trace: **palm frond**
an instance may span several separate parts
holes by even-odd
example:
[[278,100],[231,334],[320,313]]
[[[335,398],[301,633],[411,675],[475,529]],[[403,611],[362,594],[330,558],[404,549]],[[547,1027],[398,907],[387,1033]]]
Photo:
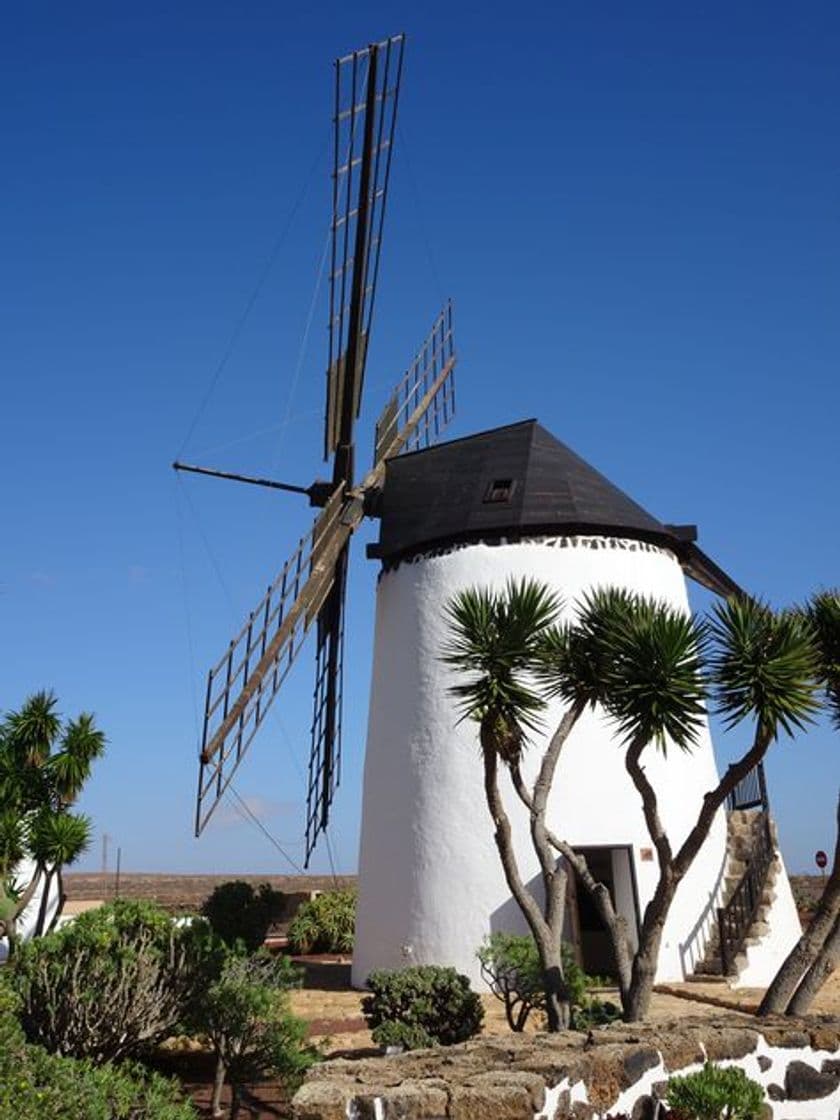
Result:
[[805,609],[814,633],[819,664],[819,671],[832,722],[836,729],[840,730],[840,589],[832,589],[813,594]]
[[711,672],[717,711],[723,715],[725,727],[731,728],[746,718],[755,717],[760,728],[774,740],[781,730],[791,736],[810,722],[818,706],[819,666],[814,630],[808,616],[799,611],[775,612],[765,602],[743,597],[716,604],[710,626],[713,645]]
[[14,755],[21,766],[39,766],[49,757],[60,728],[60,719],[56,712],[57,700],[53,692],[44,690],[31,695],[19,710],[8,712],[3,725],[3,748]]
[[521,748],[529,733],[539,729],[538,713],[545,707],[545,701],[531,683],[530,671],[534,661],[534,652],[541,634],[555,621],[560,609],[560,599],[548,588],[534,579],[509,580],[502,591],[473,587],[458,593],[444,607],[450,636],[441,653],[441,660],[464,677],[447,690],[457,699],[461,718],[481,722],[485,734],[496,733],[499,743],[509,744],[499,754],[511,756],[514,742]]
[[616,628],[613,635],[613,655],[606,667],[606,710],[615,722],[624,742],[636,739],[654,743],[665,752],[670,741],[686,752],[692,749],[706,717],[706,686],[703,655],[705,640],[705,625],[681,611],[661,604],[646,604],[638,609],[629,621]]
[[42,810],[33,822],[29,839],[29,846],[33,856],[38,862],[46,866],[65,865],[73,862],[88,849],[91,841],[92,828],[90,819],[84,815],[58,811]]

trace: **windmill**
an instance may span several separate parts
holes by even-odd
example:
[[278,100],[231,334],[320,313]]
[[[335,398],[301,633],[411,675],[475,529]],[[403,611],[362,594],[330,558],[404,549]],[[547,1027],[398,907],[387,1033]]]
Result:
[[174,468],[306,495],[320,514],[215,665],[208,671],[195,818],[195,833],[199,836],[225,793],[311,629],[316,629],[314,704],[307,786],[305,860],[307,865],[321,833],[327,829],[331,804],[340,778],[344,619],[350,540],[365,516],[374,513],[385,478],[385,460],[406,451],[430,446],[450,422],[454,409],[454,347],[451,304],[444,307],[376,422],[373,466],[359,482],[355,478],[355,425],[359,415],[378,278],[404,52],[404,35],[400,34],[358,50],[335,61],[329,319],[324,446],[325,461],[332,457],[332,478],[306,487],[176,462]]

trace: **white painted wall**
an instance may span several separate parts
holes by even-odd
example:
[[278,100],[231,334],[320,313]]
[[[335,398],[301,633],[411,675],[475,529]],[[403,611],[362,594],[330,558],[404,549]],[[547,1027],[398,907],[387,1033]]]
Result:
[[[44,889],[42,883],[36,890],[32,900],[17,920],[17,930],[19,937],[23,940],[28,940],[33,934],[36,925]],[[31,882],[36,870],[36,863],[31,860],[24,860],[16,866],[13,877],[17,885],[23,889]],[[59,893],[57,880],[53,879],[50,890],[47,912],[47,928],[50,923],[59,904]],[[6,938],[0,938],[0,960],[5,959],[8,947]]]
[[[465,546],[441,556],[419,558],[382,574],[378,588],[373,675],[364,781],[357,934],[352,980],[361,987],[372,968],[398,968],[407,963],[448,963],[480,982],[475,950],[490,929],[522,927],[503,876],[484,799],[475,724],[460,723],[448,689],[455,679],[439,659],[447,634],[442,606],[457,591],[471,585],[502,586],[509,577],[533,576],[561,592],[568,607],[588,588],[615,584],[688,609],[684,575],[669,551],[639,542],[592,538],[545,538],[511,544]],[[552,827],[574,845],[631,845],[642,912],[655,889],[657,864],[640,859],[640,849],[651,847],[637,794],[624,770],[622,752],[602,715],[587,712],[572,735],[559,766],[549,810]],[[701,953],[722,885],[726,837],[725,814],[720,812],[708,840],[678,892],[664,933],[657,979],[681,979]],[[672,748],[665,757],[651,749],[645,760],[648,775],[660,795],[663,820],[675,845],[681,841],[695,818],[704,792],[718,782],[711,741],[705,729],[691,754]],[[525,820],[506,782],[505,797],[511,811],[515,842],[526,881],[539,874]],[[556,726],[560,709],[556,704],[547,715],[547,727]],[[532,770],[541,754],[541,740],[529,753]]]
[[778,856],[779,865],[774,885],[774,897],[766,920],[770,931],[763,936],[757,945],[745,947],[747,962],[732,987],[767,987],[775,976],[779,968],[800,937],[802,932],[795,901],[780,852]]
[[[768,1085],[774,1084],[783,1085],[787,1066],[794,1061],[802,1061],[818,1072],[826,1059],[836,1060],[840,1051],[815,1050],[810,1048],[786,1048],[769,1045],[764,1037],[759,1035],[756,1050],[740,1059],[722,1059],[714,1064],[723,1067],[735,1066],[743,1070],[750,1079],[760,1084],[766,1093]],[[644,1073],[641,1079],[620,1094],[610,1110],[613,1115],[631,1115],[635,1104],[642,1096],[652,1094],[653,1086],[673,1075],[682,1077],[701,1071],[703,1063],[694,1063],[669,1073],[660,1055],[660,1063]],[[787,1120],[836,1120],[840,1103],[840,1084],[836,1090],[824,1098],[801,1101],[770,1102],[775,1116],[780,1116]],[[534,1116],[534,1120],[552,1120],[562,1092],[569,1089],[572,1101],[588,1102],[588,1092],[583,1081],[571,1083],[566,1077],[556,1086],[547,1090],[544,1108]],[[770,1060],[770,1067],[763,1071],[758,1061],[760,1057]]]

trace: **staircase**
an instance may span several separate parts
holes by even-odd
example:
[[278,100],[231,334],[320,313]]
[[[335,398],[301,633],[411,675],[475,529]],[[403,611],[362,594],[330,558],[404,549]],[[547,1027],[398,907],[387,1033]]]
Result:
[[733,793],[728,806],[727,854],[722,905],[718,911],[718,918],[702,958],[696,964],[691,980],[700,981],[720,980],[736,977],[746,964],[746,949],[757,944],[770,931],[767,920],[774,897],[774,886],[779,867],[776,828],[769,815],[763,774],[752,773]]

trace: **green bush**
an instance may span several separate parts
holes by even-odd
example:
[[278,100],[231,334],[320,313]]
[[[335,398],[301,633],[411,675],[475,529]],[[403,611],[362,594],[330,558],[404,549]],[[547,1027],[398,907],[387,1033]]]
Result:
[[669,1109],[686,1120],[756,1120],[761,1111],[764,1099],[763,1089],[757,1082],[753,1081],[739,1068],[734,1066],[723,1068],[707,1062],[701,1071],[684,1076],[673,1077],[669,1079],[666,1092]]
[[94,1066],[91,1062],[53,1056],[38,1046],[27,1044],[17,1016],[20,1009],[19,999],[4,974],[0,979],[0,1117],[23,1120],[196,1120],[196,1114],[191,1104],[182,1100],[175,1084],[138,1066]]
[[9,969],[9,979],[21,1001],[20,1019],[28,1040],[43,1046],[51,1053],[101,1062],[135,1056],[173,1032],[221,968],[224,947],[213,935],[204,921],[177,926],[164,911],[150,903],[119,901],[83,914],[59,931],[21,945]]
[[[362,1009],[375,1041],[380,1045],[395,1044],[394,1024],[400,1024],[402,1031],[401,1044],[409,1048],[412,1038],[427,1046],[430,1041],[445,1045],[463,1041],[478,1033],[482,1025],[484,1012],[479,996],[470,990],[468,978],[449,968],[434,966],[416,966],[394,971],[379,970],[372,973],[367,982],[371,992],[362,1002]],[[412,1034],[418,1027],[424,1034]]]
[[608,1000],[604,1001],[597,998],[591,998],[587,996],[578,1004],[573,1005],[570,1023],[570,1029],[580,1031],[587,1031],[597,1026],[603,1026],[620,1019],[622,1014],[620,1006]]
[[196,1120],[197,1115],[191,1103],[183,1100],[175,1083],[145,1070],[139,1065],[107,1065],[96,1067],[89,1062],[50,1055],[38,1046],[27,1045],[15,1052],[13,1064],[0,1059],[0,1116],[16,1120],[147,1120]]
[[[543,973],[536,944],[532,936],[495,932],[489,936],[477,952],[483,975],[494,995],[504,1003],[507,1021],[513,1031],[522,1031],[532,1009],[544,1011],[545,999],[543,984]],[[572,1024],[574,1029],[584,1029],[575,1022],[575,1011],[581,1019],[580,1010],[596,1001],[588,1001],[586,995],[591,980],[577,962],[571,945],[564,943],[562,949],[564,977],[569,990],[569,1001],[572,1007]]]
[[438,1045],[437,1041],[421,1026],[414,1024],[410,1025],[402,1022],[387,1021],[382,1023],[372,1031],[372,1036],[375,1043],[383,1049],[394,1047],[403,1050],[412,1050],[428,1048]]
[[283,897],[282,892],[274,890],[268,883],[262,883],[256,889],[249,883],[239,880],[219,884],[202,905],[201,913],[207,919],[215,933],[232,949],[241,941],[246,951],[253,952],[262,946],[272,920],[281,912]]
[[350,888],[322,893],[302,904],[287,930],[291,952],[302,954],[317,953],[350,953],[354,946],[356,892]]

